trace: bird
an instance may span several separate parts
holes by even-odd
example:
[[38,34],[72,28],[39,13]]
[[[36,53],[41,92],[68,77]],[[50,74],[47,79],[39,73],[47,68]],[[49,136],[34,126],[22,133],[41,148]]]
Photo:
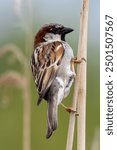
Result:
[[46,138],[48,139],[57,128],[58,124],[58,107],[64,98],[68,96],[71,87],[75,77],[76,76],[74,68],[74,63],[78,63],[77,59],[74,56],[73,51],[69,44],[67,43],[65,39],[66,35],[67,34],[73,31],[73,29],[68,27],[63,26],[62,24],[54,23],[51,23],[43,25],[37,33],[34,40],[34,50],[31,57],[31,66],[33,78],[35,83],[38,95],[38,99],[37,104],[38,105],[42,102],[43,98],[47,103],[47,127]]

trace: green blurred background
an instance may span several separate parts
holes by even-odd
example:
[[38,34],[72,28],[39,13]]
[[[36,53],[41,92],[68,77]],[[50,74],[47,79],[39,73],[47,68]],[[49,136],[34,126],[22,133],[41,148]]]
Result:
[[[76,54],[78,42],[79,32],[79,17],[81,5],[81,0],[49,0],[51,1],[45,0],[1,0],[0,3],[0,150],[65,150],[69,118],[69,114],[65,112],[61,106],[59,108],[59,123],[58,127],[56,131],[49,140],[45,140],[46,124],[46,103],[44,100],[38,108],[36,105],[37,95],[34,84],[32,79],[30,65],[30,59],[32,51],[32,45],[34,36],[38,30],[43,24],[55,22],[60,23],[66,26],[73,28],[75,31],[68,35],[66,39],[74,50],[74,54]],[[99,0],[90,0],[89,9],[88,41],[87,80],[87,110],[86,135],[87,133],[86,142],[86,146],[87,150],[99,150],[99,121],[100,117],[99,102]],[[72,89],[70,95],[64,101],[64,105],[70,106],[72,98]],[[76,149],[76,133],[74,142],[73,149],[74,150]],[[29,147],[23,149],[24,145],[28,145]],[[25,138],[25,134],[29,134]],[[27,144],[28,141],[31,144]]]

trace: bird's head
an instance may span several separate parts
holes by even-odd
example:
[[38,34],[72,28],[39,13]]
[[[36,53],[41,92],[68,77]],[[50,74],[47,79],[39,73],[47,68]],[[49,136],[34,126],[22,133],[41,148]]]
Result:
[[34,46],[34,47],[38,44],[43,42],[50,41],[61,40],[65,41],[65,35],[73,31],[73,30],[72,28],[64,27],[64,26],[60,24],[56,24],[52,23],[51,24],[47,24],[41,27],[41,28],[38,32],[35,37]]

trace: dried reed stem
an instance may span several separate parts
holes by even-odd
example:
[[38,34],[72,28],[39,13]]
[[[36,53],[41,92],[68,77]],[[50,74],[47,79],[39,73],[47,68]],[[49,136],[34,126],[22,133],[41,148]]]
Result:
[[[66,150],[72,150],[73,144],[74,132],[75,124],[75,120],[76,116],[75,112],[71,112],[70,114],[69,125],[68,130],[67,141],[66,146]],[[74,91],[73,95],[72,108],[74,110],[76,110],[77,99],[78,95],[78,85],[77,87],[78,83],[77,85],[78,81],[78,75],[76,75],[74,85]]]
[[[81,63],[77,65],[77,74],[75,79],[74,90],[73,96],[72,107],[75,110],[77,110],[77,113],[80,115],[78,116],[77,117],[78,122],[77,125],[77,150],[85,150],[85,133],[86,115],[86,63],[87,62],[83,61]],[[79,41],[79,45],[78,50],[77,57],[79,60],[83,58],[86,60],[87,56],[87,33],[88,15],[88,0],[83,0],[83,2],[80,15],[80,30]],[[75,117],[76,119],[75,113],[71,112],[70,117],[68,131],[67,139],[66,150],[72,150],[73,144],[74,131],[75,123]]]
[[31,128],[30,130],[31,126],[31,109],[30,111],[31,107],[31,101],[29,92],[30,92],[29,88],[29,84],[28,79],[24,87],[22,88],[24,88],[23,93],[23,140],[22,138],[23,142],[23,150],[31,150],[31,143],[30,145],[31,141]]
[[[79,115],[79,117],[77,117],[77,150],[85,150],[86,144],[86,112],[86,82],[87,66],[85,61],[82,62],[82,63],[77,66],[77,74],[79,78],[78,79],[78,93],[77,108],[77,112]],[[83,0],[82,9],[81,8],[80,19],[80,30],[79,41],[78,56],[81,60],[81,58],[85,58],[86,61],[87,59],[87,36],[88,18],[88,6],[89,0]]]

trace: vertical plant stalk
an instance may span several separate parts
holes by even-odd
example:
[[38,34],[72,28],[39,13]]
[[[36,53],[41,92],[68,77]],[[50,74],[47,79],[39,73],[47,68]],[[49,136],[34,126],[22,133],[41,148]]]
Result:
[[30,17],[27,20],[27,22],[24,21],[24,23],[26,26],[26,28],[24,28],[25,36],[25,48],[27,63],[25,66],[25,70],[24,73],[27,78],[27,83],[25,88],[24,86],[24,93],[23,110],[23,140],[22,138],[23,146],[23,150],[31,150],[31,97],[30,92],[31,94],[30,89],[30,71],[29,69],[30,65],[29,67],[30,62],[31,52],[33,48],[33,32],[32,15],[32,0],[28,0],[26,1],[27,3],[27,10]]
[[[81,63],[77,65],[77,71],[75,79],[74,88],[73,99],[72,104],[72,108],[78,112],[79,116],[77,116],[77,122],[78,120],[77,127],[77,150],[85,150],[85,133],[86,115],[86,63],[87,62],[83,61]],[[84,59],[86,60],[87,56],[87,35],[88,17],[88,0],[83,0],[82,6],[80,14],[80,30],[79,41],[79,45],[77,55],[77,57],[79,60],[83,58]],[[71,112],[70,115],[68,131],[66,147],[66,150],[72,150],[73,144],[74,132],[75,124],[75,120],[76,116],[74,112]]]
[[[86,144],[86,82],[87,70],[87,66],[85,61],[83,61],[77,66],[78,84],[78,95],[77,106],[76,108],[79,115],[77,118],[77,150],[85,150]],[[88,10],[89,0],[83,0],[80,16],[80,31],[79,40],[78,55],[79,59],[84,58],[86,61],[87,59],[87,40],[88,18]]]
[[30,137],[31,139],[30,130],[31,127],[30,126],[31,119],[30,121],[30,114],[31,116],[30,112],[31,114],[30,106],[31,108],[30,104],[31,106],[30,102],[31,104],[30,98],[29,91],[30,93],[29,88],[29,84],[28,86],[29,83],[27,79],[26,82],[26,83],[24,87],[23,88],[23,150],[31,150],[31,143],[30,145],[31,140]]
[[[66,150],[72,150],[73,144],[74,134],[75,122],[76,116],[76,112],[71,112],[70,114],[69,125],[68,130],[67,141],[66,146]],[[78,80],[79,78],[77,73],[76,75],[74,85],[74,91],[73,95],[72,108],[74,110],[76,110],[78,95]]]

